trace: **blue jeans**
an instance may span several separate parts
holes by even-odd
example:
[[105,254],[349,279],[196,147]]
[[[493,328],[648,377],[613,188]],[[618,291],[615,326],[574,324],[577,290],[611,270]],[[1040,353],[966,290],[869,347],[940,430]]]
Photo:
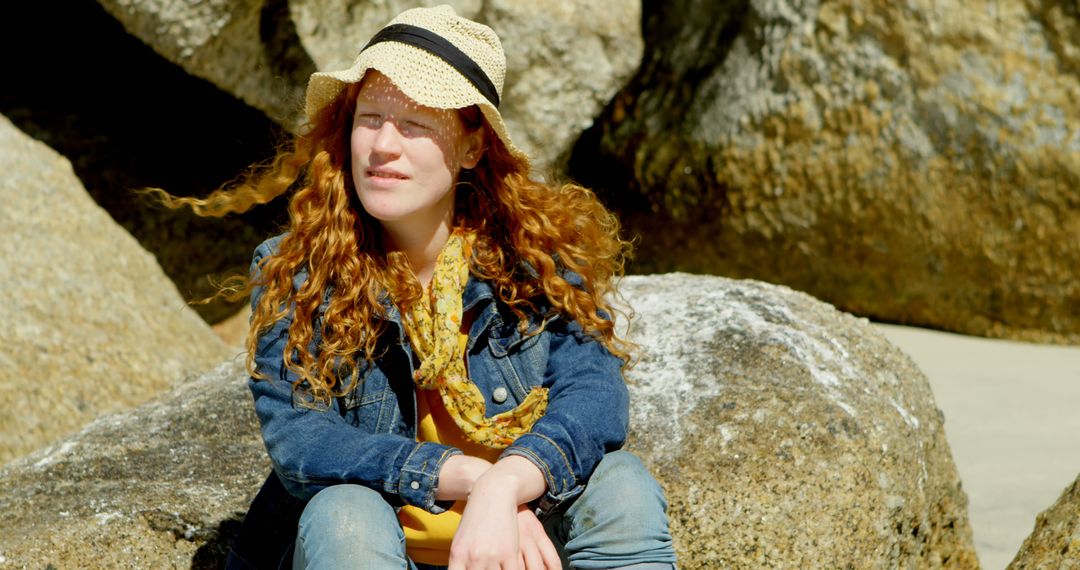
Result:
[[[553,513],[541,521],[560,555],[564,569],[631,568],[635,570],[674,570],[675,557],[666,514],[667,504],[659,485],[636,456],[622,450],[605,455],[581,494],[564,513]],[[432,570],[446,568],[413,563],[405,555],[405,539],[394,509],[376,492],[358,485],[334,485],[321,491],[309,502],[300,519],[293,562],[294,569],[342,569],[346,568]]]

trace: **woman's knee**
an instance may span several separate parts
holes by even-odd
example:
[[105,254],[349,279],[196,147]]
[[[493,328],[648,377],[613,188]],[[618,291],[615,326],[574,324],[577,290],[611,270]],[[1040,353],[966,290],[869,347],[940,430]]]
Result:
[[667,503],[659,484],[638,457],[630,452],[619,450],[607,454],[598,465],[586,486],[586,492],[599,503],[618,509],[643,509],[651,513],[658,506],[661,514],[667,509]]
[[675,560],[666,512],[667,504],[659,484],[640,460],[630,452],[618,451],[607,454],[597,467],[580,497],[570,506],[561,524],[566,537],[565,548],[571,565],[576,568],[615,568],[646,564],[660,564],[641,568],[660,567],[671,568]]
[[381,517],[396,522],[396,516],[392,507],[384,500],[380,494],[366,487],[350,484],[340,484],[328,487],[317,493],[307,504],[301,518],[301,525],[307,519],[322,519],[333,522],[337,525],[358,524],[352,520],[371,521]]
[[359,485],[341,484],[328,487],[315,495],[306,506],[301,516],[298,529],[298,548],[311,547],[315,543],[334,549],[347,546],[350,550],[399,550],[403,537],[394,509],[377,492]]

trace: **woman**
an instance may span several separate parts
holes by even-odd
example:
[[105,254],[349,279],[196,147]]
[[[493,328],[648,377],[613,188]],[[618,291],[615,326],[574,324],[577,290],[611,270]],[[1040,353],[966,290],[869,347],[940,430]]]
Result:
[[449,6],[404,11],[371,39],[348,70],[312,75],[305,104],[311,128],[263,174],[237,188],[187,203],[204,214],[221,215],[267,201],[293,187],[290,231],[266,241],[255,250],[250,283],[253,314],[248,342],[250,385],[273,471],[253,503],[228,561],[232,567],[505,569],[602,568],[673,568],[675,563],[661,489],[635,456],[620,450],[628,428],[628,394],[620,371],[628,361],[628,345],[616,337],[607,296],[628,252],[614,217],[586,189],[570,184],[554,188],[529,179],[529,160],[511,142],[498,109],[506,65],[501,43],[490,28],[457,16]]

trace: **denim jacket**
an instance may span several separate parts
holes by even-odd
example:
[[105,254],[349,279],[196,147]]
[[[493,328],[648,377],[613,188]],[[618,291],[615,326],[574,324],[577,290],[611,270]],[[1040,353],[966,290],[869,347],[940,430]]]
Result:
[[[386,300],[388,326],[379,341],[379,357],[369,366],[361,363],[360,379],[353,391],[333,400],[329,409],[317,410],[295,403],[292,387],[298,376],[284,366],[283,357],[292,313],[259,336],[254,363],[266,379],[249,381],[264,441],[277,477],[291,495],[303,502],[325,487],[340,483],[360,484],[380,492],[393,506],[414,505],[433,513],[444,512],[453,501],[435,501],[438,474],[445,460],[462,451],[439,443],[416,441],[416,405],[412,371],[418,363],[401,325],[401,313]],[[533,462],[543,474],[548,489],[539,502],[539,510],[552,511],[578,495],[604,454],[621,447],[627,435],[629,397],[621,372],[622,361],[591,336],[585,334],[578,323],[558,317],[530,323],[530,327],[545,325],[540,334],[522,335],[515,315],[497,299],[488,283],[470,276],[463,294],[464,311],[475,311],[466,349],[469,377],[484,396],[488,417],[516,407],[535,385],[549,388],[547,413],[500,455],[519,455]],[[254,252],[252,272],[261,259],[274,253],[283,235],[266,240]],[[328,291],[316,318],[315,332],[331,296]],[[262,292],[260,287],[252,292],[252,307],[257,304]],[[307,278],[303,271],[294,278],[296,288]]]

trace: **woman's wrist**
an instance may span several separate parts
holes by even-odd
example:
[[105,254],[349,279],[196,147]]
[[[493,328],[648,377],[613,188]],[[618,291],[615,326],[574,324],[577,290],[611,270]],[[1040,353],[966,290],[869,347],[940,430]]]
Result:
[[492,467],[492,463],[478,457],[463,455],[453,455],[445,461],[439,471],[435,496],[437,500],[453,500],[466,499],[472,491],[474,486],[479,478]]
[[547,487],[543,474],[537,466],[527,459],[521,456],[511,455],[502,458],[480,476],[474,486],[474,492],[486,493],[491,492],[510,495],[518,505],[527,503],[543,495]]

